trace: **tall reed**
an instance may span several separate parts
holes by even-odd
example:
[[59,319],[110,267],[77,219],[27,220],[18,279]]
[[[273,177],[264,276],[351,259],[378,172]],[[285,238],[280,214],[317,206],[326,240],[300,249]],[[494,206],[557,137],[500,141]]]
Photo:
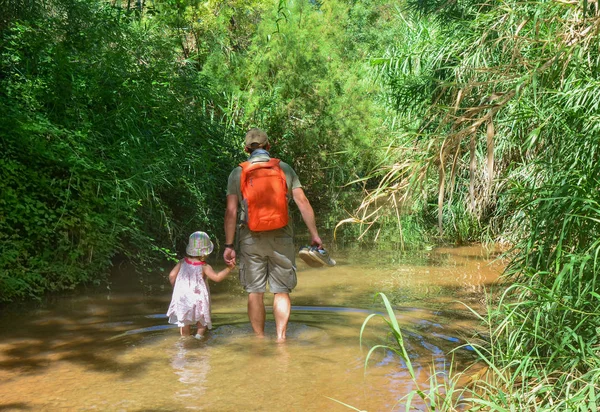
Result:
[[454,369],[454,365],[450,362],[448,370],[437,370],[433,369],[426,383],[421,382],[417,378],[411,357],[393,308],[385,294],[380,293],[376,295],[382,298],[386,314],[375,313],[368,316],[363,323],[360,332],[360,343],[363,347],[363,335],[372,318],[381,318],[388,326],[393,342],[389,344],[379,344],[371,347],[365,358],[365,370],[374,353],[379,350],[390,350],[399,356],[405,366],[414,385],[414,388],[397,401],[406,410],[423,410],[440,411],[450,411],[463,410],[469,405],[465,400],[470,392],[461,383],[466,375],[465,373],[457,373]]
[[369,194],[358,213],[369,215],[387,198],[401,199],[400,206],[420,201],[437,208],[438,232],[446,237],[455,210],[465,210],[462,220],[468,217],[481,226],[481,232],[512,245],[505,280],[510,286],[485,318],[491,338],[477,347],[482,360],[491,367],[487,378],[478,387],[482,400],[479,408],[497,410],[596,410],[599,370],[600,292],[597,281],[600,251],[600,137],[600,54],[599,49],[600,9],[597,2],[569,3],[557,1],[516,2],[410,2],[410,10],[400,9],[397,20],[405,23],[405,40],[376,61],[377,77],[389,87],[389,96],[404,127],[393,147],[397,159],[378,172],[382,177],[380,187]]

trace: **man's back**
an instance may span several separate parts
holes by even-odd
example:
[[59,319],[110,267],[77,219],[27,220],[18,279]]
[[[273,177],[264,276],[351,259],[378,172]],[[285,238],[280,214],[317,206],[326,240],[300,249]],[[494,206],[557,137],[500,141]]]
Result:
[[[275,319],[278,341],[285,341],[287,326],[291,311],[291,301],[289,295],[297,284],[293,232],[290,222],[281,228],[267,231],[251,231],[247,224],[247,214],[252,212],[246,204],[242,187],[242,167],[237,167],[231,173],[228,180],[227,201],[225,216],[225,249],[223,257],[227,264],[235,263],[238,249],[240,258],[239,275],[240,282],[248,294],[248,315],[253,329],[257,336],[264,336],[264,328],[266,316],[264,304],[264,294],[268,283],[270,292],[274,294],[273,303],[273,314]],[[286,191],[286,204],[293,198],[311,235],[311,244],[322,249],[322,243],[317,231],[313,209],[305,195],[297,175],[292,167],[283,162],[278,163],[285,176]],[[249,163],[268,162],[272,159],[267,151],[270,147],[266,133],[259,129],[251,129],[246,135],[245,151],[251,155],[249,159]],[[234,246],[234,240],[238,242],[238,248]]]

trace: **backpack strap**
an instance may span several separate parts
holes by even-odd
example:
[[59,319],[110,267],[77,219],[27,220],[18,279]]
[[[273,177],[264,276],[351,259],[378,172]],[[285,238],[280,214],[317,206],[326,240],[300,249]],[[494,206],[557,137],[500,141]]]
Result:
[[252,162],[248,161],[243,162],[238,165],[242,167],[242,175],[248,172],[257,168],[270,167],[280,166],[279,165],[281,161],[280,159],[272,158],[267,161]]

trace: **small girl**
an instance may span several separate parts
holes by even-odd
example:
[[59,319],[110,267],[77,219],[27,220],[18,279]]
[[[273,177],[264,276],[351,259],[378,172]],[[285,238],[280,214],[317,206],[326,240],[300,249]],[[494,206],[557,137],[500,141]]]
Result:
[[190,325],[196,324],[197,328],[196,338],[201,339],[206,330],[212,328],[210,308],[210,292],[206,281],[207,277],[216,282],[222,281],[236,265],[230,265],[217,274],[204,260],[213,250],[213,244],[206,233],[198,231],[190,235],[185,258],[178,263],[172,270],[169,275],[170,282],[174,288],[171,302],[167,314],[170,323],[179,325],[181,336],[190,336]]

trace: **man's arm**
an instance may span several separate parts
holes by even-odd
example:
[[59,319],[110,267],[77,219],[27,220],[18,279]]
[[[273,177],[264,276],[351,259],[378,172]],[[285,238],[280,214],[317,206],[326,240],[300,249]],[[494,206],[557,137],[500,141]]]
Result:
[[311,245],[317,246],[322,249],[322,242],[319,236],[317,228],[313,209],[311,205],[302,188],[300,187],[292,190],[292,194],[294,201],[298,207],[311,236]]
[[[227,195],[224,231],[225,229],[225,244],[233,244],[235,239],[236,223],[237,218],[238,196],[234,194]],[[227,265],[234,264],[236,255],[234,248],[225,248],[223,257]]]

